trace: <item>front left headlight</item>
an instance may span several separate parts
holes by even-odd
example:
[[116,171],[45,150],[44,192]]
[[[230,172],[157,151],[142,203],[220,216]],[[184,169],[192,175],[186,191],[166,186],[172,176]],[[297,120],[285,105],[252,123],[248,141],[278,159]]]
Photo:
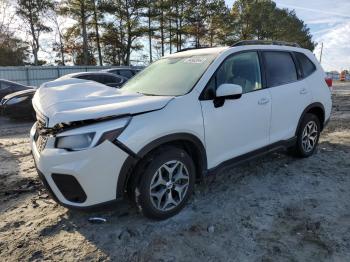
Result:
[[131,116],[126,116],[126,117],[115,119],[77,128],[73,130],[69,130],[61,133],[56,136],[55,141],[55,148],[64,149],[70,151],[76,151],[83,150],[91,148],[98,146],[104,142],[108,141],[114,144],[118,143],[117,140],[118,137],[128,125],[131,120]]
[[58,137],[56,139],[56,148],[65,149],[71,151],[77,151],[86,149],[90,147],[92,142],[95,135],[95,133],[87,133],[83,134],[74,135]]

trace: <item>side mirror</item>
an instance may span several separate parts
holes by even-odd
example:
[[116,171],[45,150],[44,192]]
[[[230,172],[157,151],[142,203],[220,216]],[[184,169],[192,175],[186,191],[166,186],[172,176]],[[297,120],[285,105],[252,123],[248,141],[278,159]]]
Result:
[[242,96],[243,90],[242,92],[242,88],[240,85],[232,84],[224,83],[226,84],[222,84],[217,88],[216,92],[216,96],[214,100],[213,99],[214,106],[215,108],[222,107],[224,104],[226,99],[238,99]]
[[242,88],[240,85],[232,84],[224,83],[226,84],[222,84],[217,88],[216,92],[216,96],[217,98],[234,99],[240,98],[242,95]]

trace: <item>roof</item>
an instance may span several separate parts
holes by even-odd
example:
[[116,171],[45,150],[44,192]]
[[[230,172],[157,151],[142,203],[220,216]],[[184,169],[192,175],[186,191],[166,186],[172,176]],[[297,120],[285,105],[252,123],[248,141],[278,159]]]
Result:
[[232,47],[238,46],[253,45],[270,45],[287,46],[299,47],[301,46],[297,43],[283,41],[273,40],[241,40],[232,45]]
[[205,48],[193,49],[185,51],[183,51],[172,54],[165,56],[166,57],[183,57],[197,55],[217,55],[223,52],[228,49],[230,48],[228,47],[214,47],[212,48]]
[[218,55],[222,53],[227,50],[234,49],[238,51],[243,50],[249,50],[253,49],[264,50],[281,50],[298,51],[302,51],[305,53],[310,53],[310,51],[306,49],[300,47],[296,47],[291,45],[283,45],[282,42],[278,44],[261,44],[258,42],[252,42],[246,45],[238,45],[230,47],[227,46],[223,47],[206,48],[192,49],[184,51],[179,52],[165,56],[164,55],[165,58],[170,57],[185,57],[197,55],[199,56],[202,55]]

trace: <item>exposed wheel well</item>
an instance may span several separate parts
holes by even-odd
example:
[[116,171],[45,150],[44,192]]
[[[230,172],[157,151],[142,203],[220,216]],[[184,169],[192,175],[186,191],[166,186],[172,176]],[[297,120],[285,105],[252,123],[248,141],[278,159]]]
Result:
[[171,137],[163,138],[148,145],[137,154],[139,157],[138,159],[130,160],[130,164],[125,166],[124,174],[122,173],[120,174],[124,177],[118,183],[117,191],[117,195],[123,191],[132,189],[139,181],[140,177],[137,177],[138,169],[143,169],[144,160],[148,158],[157,151],[161,151],[162,149],[170,146],[180,148],[186,151],[191,157],[194,163],[196,170],[196,181],[201,181],[203,174],[207,168],[207,162],[206,153],[203,145],[198,138],[187,136],[181,139],[171,139]]
[[324,122],[325,118],[325,114],[324,111],[321,107],[315,106],[317,107],[313,107],[309,109],[306,113],[310,113],[316,115],[318,118],[320,122],[321,128],[322,131],[323,129]]
[[202,156],[200,151],[194,143],[187,140],[177,140],[173,141],[167,142],[155,148],[147,154],[151,154],[155,151],[158,150],[163,147],[168,147],[170,146],[180,148],[184,150],[189,154],[193,161],[196,168],[196,180],[200,180],[202,176],[204,169]]

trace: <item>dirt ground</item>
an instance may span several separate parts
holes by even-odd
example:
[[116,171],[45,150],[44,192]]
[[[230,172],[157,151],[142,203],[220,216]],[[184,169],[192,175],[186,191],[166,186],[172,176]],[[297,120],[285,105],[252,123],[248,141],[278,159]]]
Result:
[[[91,213],[72,211],[58,205],[48,197],[37,176],[30,153],[28,134],[31,123],[22,123],[0,119],[0,256],[2,261],[34,261],[49,260],[70,261],[74,260],[95,261],[111,260],[116,261],[349,261],[350,254],[350,85],[337,85],[334,95],[334,110],[332,120],[321,136],[320,143],[316,154],[308,159],[297,159],[282,153],[273,153],[207,178],[196,187],[195,194],[182,212],[173,218],[160,222],[151,221],[141,216],[135,208],[124,202],[113,208]],[[87,219],[94,216],[106,218],[107,222],[103,224],[90,224]]]

